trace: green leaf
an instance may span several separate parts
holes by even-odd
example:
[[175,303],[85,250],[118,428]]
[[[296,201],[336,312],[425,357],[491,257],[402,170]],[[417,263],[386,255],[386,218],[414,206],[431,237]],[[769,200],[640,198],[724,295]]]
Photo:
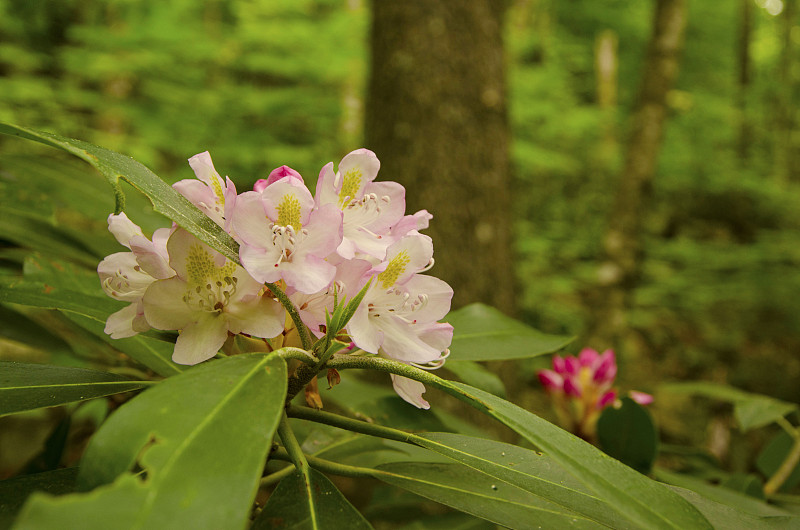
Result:
[[516,446],[489,440],[448,433],[426,433],[419,436],[426,441],[415,439],[414,443],[446,456],[495,478],[518,487],[543,498],[558,504],[587,518],[614,528],[625,528],[626,522],[618,512],[592,494],[585,486],[568,473],[551,458],[543,454]]
[[127,156],[85,142],[10,124],[0,123],[0,133],[16,136],[61,149],[84,160],[99,170],[113,187],[117,196],[118,211],[124,203],[124,196],[118,179],[122,178],[150,199],[155,211],[162,213],[182,227],[233,261],[238,262],[238,245],[226,232],[175,190],[142,164]]
[[440,503],[510,528],[530,528],[535,520],[535,525],[545,528],[601,528],[602,526],[510,484],[502,482],[468,467],[456,464],[414,463],[392,463],[378,466],[377,478],[395,486],[403,488]]
[[467,361],[451,360],[445,364],[445,368],[454,374],[462,381],[472,386],[504,398],[506,398],[505,387],[501,379],[495,374],[477,362]]
[[746,392],[728,385],[701,381],[673,383],[659,387],[664,391],[702,396],[732,403],[734,407],[734,413],[740,428],[744,432],[767,425],[799,409],[796,404],[781,401],[764,395]]
[[[759,454],[756,461],[756,468],[767,477],[773,476],[788,456],[794,444],[794,438],[785,431],[782,430],[775,436],[770,441]],[[800,484],[800,464],[798,464],[790,474],[779,490],[782,492],[788,492],[798,484]]]
[[174,363],[171,359],[174,349],[174,343],[165,341],[146,335],[140,334],[132,337],[121,339],[113,339],[104,332],[104,321],[100,322],[76,313],[69,313],[67,318],[79,325],[115,349],[126,354],[138,362],[162,376],[167,377],[178,374],[186,370],[186,366]]
[[657,455],[658,449],[658,434],[650,413],[643,407],[628,397],[621,398],[622,405],[618,408],[612,407],[605,408],[597,421],[597,432],[599,447],[607,454],[628,465],[643,474],[649,473]]
[[74,491],[78,471],[77,467],[72,467],[17,477],[0,482],[0,528],[7,528],[11,526],[12,521],[27,499],[35,491],[41,491],[56,495],[61,495]]
[[569,344],[575,338],[544,334],[518,321],[506,316],[496,309],[480,303],[476,303],[464,307],[449,314],[447,319],[454,329],[450,360],[460,360],[481,361],[528,358],[554,352]]
[[694,491],[672,486],[670,488],[687,500],[699,510],[715,528],[726,529],[766,530],[791,529],[796,529],[800,523],[800,518],[789,515],[779,516],[760,516],[744,512],[725,504],[721,504],[701,496]]
[[0,416],[45,407],[49,407],[106,396],[138,389],[153,384],[148,381],[133,381],[117,375],[88,369],[0,361]]
[[185,368],[172,362],[171,356],[175,346],[144,335],[139,335],[124,339],[112,339],[102,331],[108,315],[122,308],[124,304],[107,297],[95,296],[72,290],[57,287],[44,283],[16,280],[8,281],[0,280],[0,302],[9,302],[23,305],[62,310],[73,314],[69,318],[117,349],[125,353],[162,376],[171,376],[182,372]]
[[89,317],[100,322],[104,322],[110,314],[122,308],[124,304],[107,297],[89,295],[82,292],[53,286],[46,283],[17,280],[8,281],[3,279],[0,284],[0,302],[7,302],[30,306],[54,309],[59,309],[76,313]]
[[[36,493],[24,508],[17,523],[17,528],[78,527],[88,529],[127,528],[245,528],[266,456],[284,404],[287,376],[284,361],[275,355],[245,354],[203,364],[162,382],[124,405],[106,421],[91,441],[82,461],[78,482],[81,489],[99,486],[91,492],[55,498]],[[136,463],[144,472],[137,474],[130,473]]]
[[705,480],[687,474],[673,472],[657,467],[653,471],[655,478],[665,483],[685,489],[691,490],[705,498],[731,507],[737,510],[760,516],[789,515],[786,511],[734,490],[716,485],[711,484]]
[[270,497],[262,512],[252,525],[253,530],[277,529],[372,529],[371,525],[364,518],[326,477],[315,469],[309,469],[310,483],[306,483],[304,476],[297,471],[280,482]]
[[709,524],[701,514],[682,498],[662,485],[644,476],[607,455],[590,444],[531,413],[511,403],[493,395],[458,382],[443,381],[437,386],[495,418],[522,435],[592,490],[600,499],[604,500],[632,522],[643,528],[710,528]]
[[765,500],[764,487],[763,482],[756,476],[752,474],[740,473],[734,473],[724,479],[720,484],[721,487],[727,488],[761,500]]

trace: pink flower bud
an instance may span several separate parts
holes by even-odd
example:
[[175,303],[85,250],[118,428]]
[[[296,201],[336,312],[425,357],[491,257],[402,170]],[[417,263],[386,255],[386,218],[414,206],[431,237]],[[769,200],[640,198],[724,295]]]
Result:
[[597,402],[596,407],[599,410],[604,408],[610,405],[616,400],[617,394],[615,390],[610,390],[604,394]]
[[593,367],[597,361],[599,356],[598,352],[595,349],[585,348],[579,353],[578,360],[581,367]]
[[630,391],[628,396],[632,399],[637,403],[641,405],[647,405],[651,404],[654,400],[653,396],[649,394],[643,392],[637,391]]
[[550,370],[541,370],[537,373],[539,380],[546,390],[551,392],[558,391],[562,391],[564,382],[564,380],[562,376],[555,372]]
[[554,371],[560,374],[566,373],[566,366],[564,358],[556,354],[553,358],[553,367]]
[[598,359],[598,363],[595,370],[593,378],[595,382],[600,384],[607,383],[609,384],[613,382],[617,372],[617,366],[615,360],[615,356],[613,350],[606,350]]
[[576,397],[580,397],[582,393],[581,388],[571,379],[566,379],[563,385],[564,391],[567,395],[571,395]]

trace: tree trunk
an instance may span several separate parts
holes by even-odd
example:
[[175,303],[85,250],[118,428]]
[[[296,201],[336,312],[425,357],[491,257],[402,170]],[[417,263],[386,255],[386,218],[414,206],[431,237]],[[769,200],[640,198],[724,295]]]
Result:
[[434,240],[436,265],[433,273],[451,284],[455,290],[454,307],[478,300],[495,306],[508,314],[515,311],[511,242],[511,216],[509,185],[508,132],[502,25],[506,2],[494,0],[467,0],[455,2],[432,2],[428,0],[373,1],[371,74],[366,105],[366,145],[379,155],[382,179],[396,180],[406,187],[407,212],[425,208],[435,215],[427,232]]
[[594,327],[590,332],[591,339],[597,341],[593,347],[617,347],[625,328],[625,310],[629,307],[631,294],[638,281],[643,259],[643,251],[640,231],[652,184],[661,145],[667,110],[667,96],[678,74],[679,54],[682,47],[687,15],[686,0],[658,0],[654,19],[653,32],[647,55],[643,79],[628,141],[623,172],[618,185],[604,244],[606,259],[599,272],[600,287],[598,300],[594,303],[595,317]]
[[782,45],[778,68],[778,78],[780,83],[778,88],[776,130],[775,172],[780,182],[797,181],[800,170],[797,166],[798,158],[795,152],[795,147],[793,139],[793,132],[796,127],[796,112],[794,106],[795,76],[793,72],[793,68],[796,58],[795,48],[792,36],[792,30],[794,26],[796,17],[796,0],[786,0],[781,15],[781,35]]
[[749,88],[751,80],[750,42],[752,37],[753,23],[753,11],[752,0],[740,0],[741,9],[739,35],[737,44],[738,72],[738,82],[737,105],[739,116],[739,134],[737,150],[740,161],[744,168],[748,165],[749,154],[752,141],[752,125],[749,118],[748,102]]

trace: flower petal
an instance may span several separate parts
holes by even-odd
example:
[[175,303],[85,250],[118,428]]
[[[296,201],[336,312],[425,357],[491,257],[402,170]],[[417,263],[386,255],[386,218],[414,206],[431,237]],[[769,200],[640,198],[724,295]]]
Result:
[[143,237],[143,233],[140,227],[131,221],[123,211],[119,214],[113,214],[109,215],[107,220],[109,230],[114,236],[120,244],[129,248],[129,242],[131,238],[138,235]]
[[137,308],[139,304],[138,301],[130,304],[118,311],[108,316],[104,330],[105,333],[116,339],[131,337],[136,335],[138,331],[134,329],[133,323],[137,316]]
[[187,290],[187,283],[176,277],[164,280],[159,280],[150,285],[142,299],[145,317],[150,325],[154,328],[164,330],[173,330],[182,329],[192,321],[193,317],[192,311],[183,300]]
[[223,345],[228,335],[228,321],[222,314],[214,313],[205,313],[198,321],[190,324],[183,329],[176,342],[172,360],[178,364],[191,365],[197,364],[213,357]]
[[398,395],[407,402],[421,409],[430,409],[430,405],[426,400],[422,398],[422,394],[426,392],[425,386],[420,382],[404,377],[393,374],[391,376],[393,386]]

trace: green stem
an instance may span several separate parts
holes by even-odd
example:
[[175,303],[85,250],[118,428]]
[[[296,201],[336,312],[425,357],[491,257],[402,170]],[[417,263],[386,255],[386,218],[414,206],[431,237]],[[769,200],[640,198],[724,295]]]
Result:
[[413,443],[418,436],[403,431],[350,418],[306,407],[292,406],[287,407],[286,413],[288,417],[312,421],[347,430],[359,433],[407,443]]
[[787,456],[778,469],[767,482],[764,487],[764,493],[769,496],[777,492],[778,490],[790,476],[800,460],[800,428],[794,428],[790,433],[794,439],[794,443]]
[[327,362],[325,368],[333,368],[340,370],[355,368],[377,370],[402,376],[434,387],[466,403],[476,409],[493,417],[490,406],[457,387],[450,382],[427,371],[401,362],[374,356],[366,356],[350,357],[344,355],[334,358]]
[[[323,472],[341,476],[361,478],[365,477],[372,478],[376,478],[380,475],[386,475],[387,473],[376,469],[345,465],[312,456],[307,456],[308,464],[315,469]],[[272,458],[279,460],[291,461],[291,457],[287,452],[280,448],[271,455]]]
[[304,350],[311,351],[312,343],[309,332],[302,320],[296,307],[288,297],[283,290],[279,288],[276,284],[270,283],[266,283],[266,286],[277,299],[289,314],[297,329]]
[[[286,413],[284,411],[278,426],[278,433],[287,453],[289,460],[294,464],[295,468],[308,478],[308,462],[303,452],[299,443],[289,425]],[[271,456],[275,459],[275,452]]]
[[318,362],[305,350],[293,347],[284,347],[274,351],[274,353],[280,356],[285,360],[294,359],[298,360],[308,365],[313,366]]
[[[259,487],[268,487],[275,484],[279,482],[288,476],[295,472],[296,468],[292,466],[287,466],[287,467],[261,478],[259,485]],[[271,458],[275,458],[274,456]]]
[[341,356],[335,356],[326,363],[325,368],[333,368],[338,370],[353,369],[370,369],[402,376],[424,383],[427,383],[439,387],[445,380],[427,371],[408,364],[372,355],[359,356],[343,355]]

